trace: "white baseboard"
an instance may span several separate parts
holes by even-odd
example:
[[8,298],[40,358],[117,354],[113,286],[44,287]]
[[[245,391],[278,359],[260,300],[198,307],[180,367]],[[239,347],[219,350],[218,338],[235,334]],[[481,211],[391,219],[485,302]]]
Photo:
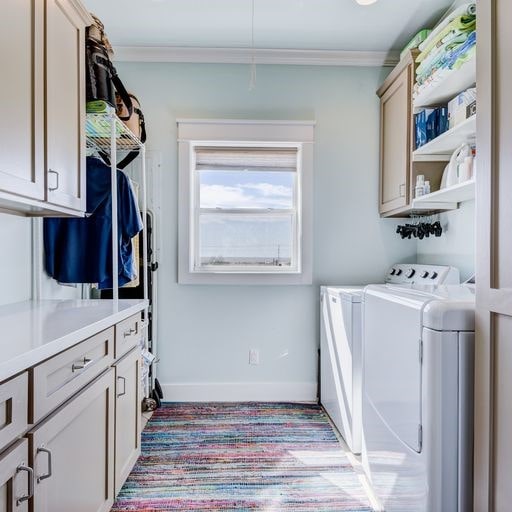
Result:
[[317,402],[317,382],[229,382],[225,383],[161,383],[165,401],[176,402],[245,402],[249,401],[260,402]]

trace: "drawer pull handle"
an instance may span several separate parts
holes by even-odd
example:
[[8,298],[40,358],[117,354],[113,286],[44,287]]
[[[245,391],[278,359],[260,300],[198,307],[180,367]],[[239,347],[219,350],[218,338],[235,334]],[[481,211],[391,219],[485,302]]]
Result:
[[53,186],[48,185],[48,190],[50,191],[54,191],[58,189],[59,187],[59,172],[55,171],[56,170],[49,169],[47,174],[51,174],[55,175],[56,180],[55,181],[55,185]]
[[123,335],[125,338],[130,336],[136,333],[137,331],[137,329],[135,328],[131,328],[126,330],[123,332]]
[[37,483],[39,483],[44,480],[50,478],[52,475],[52,454],[50,450],[46,448],[42,447],[38,447],[40,448],[37,448],[37,453],[46,453],[48,458],[48,469],[47,473],[37,477]]
[[18,506],[22,503],[29,500],[33,497],[34,493],[34,472],[32,468],[27,466],[22,463],[17,468],[16,473],[23,471],[28,473],[28,494],[22,496],[16,499],[16,505]]
[[78,363],[73,363],[72,368],[72,372],[83,370],[93,362],[93,360],[88,358],[84,357],[82,362]]
[[118,398],[124,396],[126,393],[126,378],[121,376],[116,377],[123,382],[123,391],[117,394],[117,396]]

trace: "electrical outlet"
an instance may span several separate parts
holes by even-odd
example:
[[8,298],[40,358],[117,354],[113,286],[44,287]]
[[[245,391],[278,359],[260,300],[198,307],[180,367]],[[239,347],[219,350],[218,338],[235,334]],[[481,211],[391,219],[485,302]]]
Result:
[[258,365],[260,361],[259,360],[259,350],[255,349],[250,349],[249,352],[249,364],[252,365]]

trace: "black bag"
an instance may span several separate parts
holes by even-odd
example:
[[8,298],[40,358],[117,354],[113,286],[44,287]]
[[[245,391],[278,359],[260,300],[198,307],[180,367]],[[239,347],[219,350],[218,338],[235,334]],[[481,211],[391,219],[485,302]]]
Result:
[[118,76],[115,68],[111,61],[107,50],[103,44],[96,40],[91,38],[87,38],[86,43],[86,101],[92,101],[101,100],[105,101],[114,108],[116,108],[116,90],[122,99],[130,115],[133,111],[133,106],[129,95]]

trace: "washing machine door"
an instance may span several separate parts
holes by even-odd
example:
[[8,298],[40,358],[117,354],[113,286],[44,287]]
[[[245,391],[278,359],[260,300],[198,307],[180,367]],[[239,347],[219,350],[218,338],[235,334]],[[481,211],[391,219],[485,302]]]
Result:
[[389,287],[376,285],[366,288],[364,300],[364,384],[365,398],[374,409],[382,427],[390,430],[404,443],[417,452],[421,452],[421,430],[422,420],[421,387],[422,375],[420,349],[422,314],[423,306],[431,299],[423,294],[395,290]]

